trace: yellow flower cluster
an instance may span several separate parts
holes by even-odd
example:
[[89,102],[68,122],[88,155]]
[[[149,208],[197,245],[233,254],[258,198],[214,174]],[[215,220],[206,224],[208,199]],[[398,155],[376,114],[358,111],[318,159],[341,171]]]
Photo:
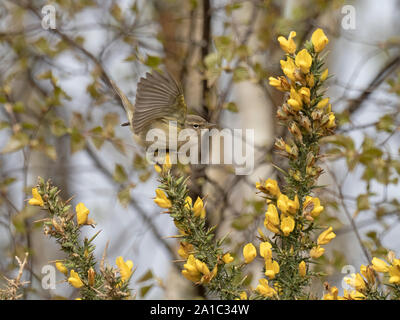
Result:
[[214,278],[217,273],[218,269],[217,264],[211,272],[205,263],[198,259],[196,259],[191,253],[188,257],[186,264],[184,264],[184,270],[182,270],[182,274],[189,280],[199,284],[208,283]]
[[338,288],[334,286],[334,287],[329,288],[329,291],[323,296],[323,300],[363,300],[367,297],[363,294],[355,290],[350,291],[345,289],[344,291],[344,295],[339,297],[338,292]]
[[372,260],[372,267],[376,272],[388,274],[389,276],[389,283],[392,284],[400,285],[400,259],[395,258],[393,253],[391,251],[388,255],[388,260],[390,264],[386,263],[384,260],[374,257]]
[[[287,53],[286,60],[280,60],[281,68],[285,76],[269,77],[269,84],[279,90],[289,93],[287,101],[277,111],[277,117],[281,120],[287,120],[289,130],[297,141],[303,143],[303,134],[315,131],[321,135],[327,135],[332,134],[333,130],[336,126],[335,117],[331,110],[331,105],[328,98],[323,98],[316,92],[322,82],[328,78],[329,73],[328,69],[321,70],[321,65],[318,55],[325,47],[329,41],[322,29],[316,29],[312,35],[311,40],[311,44],[296,53],[297,48],[294,40],[296,33],[292,31],[287,39],[281,36],[278,41],[282,49]],[[277,148],[282,151],[291,158],[297,158],[298,154],[298,149],[296,145],[286,144],[281,138],[276,144]],[[312,171],[311,167],[307,173],[317,177],[320,171]],[[299,177],[299,173],[293,172],[293,178]]]
[[193,211],[193,215],[196,217],[201,217],[199,218],[204,219],[206,216],[206,212],[203,201],[200,197],[197,198],[194,204],[195,205],[192,205],[193,201],[192,201],[191,197],[187,196],[186,198],[185,207],[188,209]]
[[317,246],[313,247],[310,251],[310,257],[316,259],[320,257],[324,254],[325,250],[325,249],[321,247],[321,245],[325,245],[327,244],[336,237],[336,235],[333,231],[332,227],[329,227],[329,228],[322,232],[318,237],[317,242]]
[[[279,273],[280,269],[278,262],[272,259],[272,246],[269,242],[265,241],[260,243],[259,250],[260,256],[264,258],[265,268],[265,275],[270,279],[274,279],[277,273]],[[260,279],[256,291],[260,294],[267,297],[271,297],[277,294],[275,289],[269,286],[267,279]],[[243,251],[244,260],[246,264],[250,263],[256,258],[257,254],[256,247],[251,243],[249,243],[244,246]]]
[[[206,217],[206,213],[205,206],[203,201],[199,196],[196,200],[194,204],[192,198],[188,195],[185,200],[185,208],[189,210],[192,210],[195,217],[201,217],[199,218],[203,219]],[[172,207],[172,203],[168,198],[164,191],[160,189],[156,189],[156,197],[154,201],[159,207],[167,209]]]
[[263,278],[259,280],[259,283],[256,288],[256,291],[260,294],[266,297],[272,297],[277,295],[277,293],[275,289],[269,286],[268,280],[264,278]]
[[[78,225],[92,225],[95,223],[93,219],[88,219],[88,216],[90,212],[88,208],[81,202],[76,205],[75,212],[76,210],[76,216]],[[32,198],[27,202],[31,205],[44,207],[44,202],[42,198],[37,189],[38,188],[32,188]]]
[[354,288],[354,290],[344,290],[343,297],[338,296],[338,290],[336,287],[328,288],[328,293],[325,294],[323,298],[325,300],[363,300],[367,298],[366,294],[372,287],[375,283],[375,275],[372,267],[362,265],[360,268],[360,273],[352,274],[344,279],[347,284]]
[[[267,212],[265,214],[264,226],[269,230],[273,232],[278,234],[282,232],[286,237],[294,230],[295,226],[295,221],[294,217],[299,209],[299,201],[297,195],[295,196],[294,200],[290,200],[286,195],[280,194],[277,199],[277,206],[276,206],[271,203],[268,206]],[[281,214],[279,216],[277,208],[280,210]]]

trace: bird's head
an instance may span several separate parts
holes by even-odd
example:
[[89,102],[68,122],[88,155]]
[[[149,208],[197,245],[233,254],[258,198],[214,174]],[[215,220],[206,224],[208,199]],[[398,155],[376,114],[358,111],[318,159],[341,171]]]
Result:
[[200,132],[201,129],[207,129],[215,127],[215,124],[209,122],[200,116],[196,115],[187,115],[186,119],[185,120],[185,129],[193,129],[199,132]]

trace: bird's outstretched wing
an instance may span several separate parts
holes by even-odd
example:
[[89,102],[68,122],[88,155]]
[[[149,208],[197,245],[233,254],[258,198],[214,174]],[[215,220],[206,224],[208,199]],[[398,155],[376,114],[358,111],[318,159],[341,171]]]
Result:
[[126,96],[119,88],[114,82],[112,79],[109,80],[114,90],[118,95],[121,101],[127,115],[129,122],[126,124],[129,124],[133,130],[133,125],[132,121],[134,109],[133,105],[130,102]]
[[139,134],[142,130],[147,128],[149,124],[155,120],[162,118],[171,119],[171,120],[176,119],[179,125],[183,125],[186,117],[187,107],[184,99],[183,90],[180,84],[168,73],[162,74],[156,71],[152,73],[146,73],[146,78],[141,78],[138,84],[136,98],[135,108],[133,116],[133,128],[135,133]]

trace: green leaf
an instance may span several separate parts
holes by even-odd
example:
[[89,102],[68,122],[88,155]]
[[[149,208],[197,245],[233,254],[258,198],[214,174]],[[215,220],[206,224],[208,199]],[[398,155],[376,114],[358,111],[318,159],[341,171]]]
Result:
[[392,132],[394,124],[394,116],[389,114],[386,114],[380,118],[376,126],[377,130],[389,132]]
[[118,199],[122,206],[125,208],[127,207],[131,199],[130,194],[130,187],[127,187],[118,192]]
[[121,183],[121,184],[127,181],[127,177],[128,178],[126,173],[125,170],[122,165],[116,163],[114,171],[113,178],[116,182]]
[[153,286],[153,284],[147,286],[145,286],[140,289],[140,294],[142,297],[146,297],[145,296],[148,292]]
[[86,140],[84,136],[78,131],[75,129],[73,129],[71,134],[70,137],[70,141],[71,153],[74,153],[79,151],[85,148],[86,144]]
[[229,36],[220,36],[214,38],[214,42],[217,50],[220,55],[228,61],[232,60],[234,52],[234,44]]
[[13,106],[13,111],[16,113],[23,113],[25,110],[24,104],[21,102],[20,101],[16,102]]
[[144,275],[137,280],[138,283],[143,282],[144,282],[153,278],[154,277],[152,271],[149,269]]
[[112,6],[110,11],[112,16],[118,21],[121,21],[123,17],[121,8],[117,5],[119,4],[114,3]]
[[227,103],[224,107],[226,109],[234,113],[237,113],[239,110],[236,104],[237,103],[231,102]]
[[59,118],[55,118],[51,123],[50,128],[51,132],[57,137],[60,137],[66,134],[67,132],[67,128],[65,124],[63,119]]
[[114,138],[112,142],[113,146],[121,153],[125,155],[126,152],[125,147],[123,140],[118,138]]
[[146,61],[143,63],[153,69],[158,67],[159,66],[161,62],[161,58],[156,56],[148,55],[147,56]]
[[369,195],[367,194],[362,194],[357,197],[357,207],[359,211],[367,210],[370,209],[369,199]]
[[250,78],[249,72],[247,68],[242,66],[238,66],[240,67],[235,68],[233,74],[233,80],[234,82],[238,82],[246,80]]
[[101,148],[105,141],[105,139],[103,136],[103,130],[101,126],[99,126],[90,130],[92,141],[96,148],[99,149]]

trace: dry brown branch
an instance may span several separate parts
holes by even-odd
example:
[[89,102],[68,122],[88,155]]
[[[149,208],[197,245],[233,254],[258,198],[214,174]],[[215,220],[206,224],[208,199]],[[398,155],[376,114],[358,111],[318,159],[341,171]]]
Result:
[[0,300],[17,300],[19,299],[24,295],[19,292],[22,286],[23,286],[29,283],[29,281],[21,281],[24,270],[26,265],[28,261],[28,253],[26,253],[23,261],[21,263],[21,261],[17,256],[15,257],[18,263],[19,267],[18,273],[16,277],[14,279],[10,279],[4,276],[5,281],[6,280],[7,284],[5,289],[0,289]]

